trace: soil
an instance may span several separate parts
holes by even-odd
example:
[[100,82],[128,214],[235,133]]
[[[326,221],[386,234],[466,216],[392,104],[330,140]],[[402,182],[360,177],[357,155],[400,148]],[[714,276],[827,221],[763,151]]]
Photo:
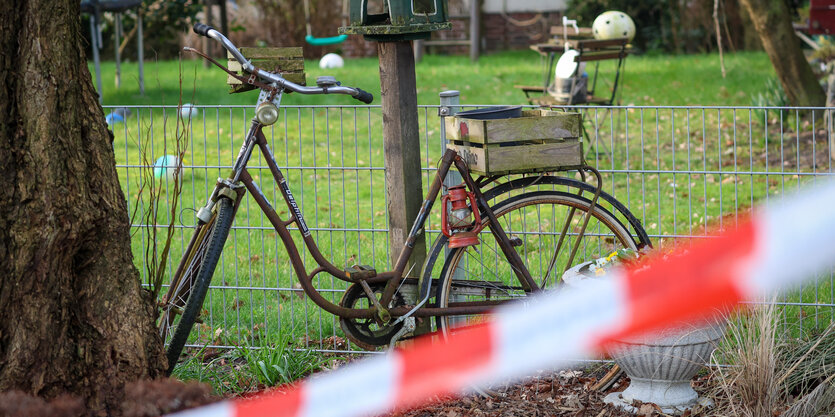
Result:
[[[523,382],[500,388],[491,388],[490,395],[472,394],[461,397],[436,398],[430,404],[391,414],[388,417],[425,417],[434,416],[449,417],[472,416],[478,417],[521,416],[624,417],[637,415],[628,413],[604,403],[603,399],[607,393],[624,390],[630,381],[624,375],[608,392],[597,392],[590,389],[607,370],[607,366],[596,366],[580,370],[565,370],[531,378]],[[211,389],[208,385],[192,382],[186,383],[173,379],[162,379],[153,381],[142,381],[128,385],[126,389],[126,397],[119,414],[128,417],[144,417],[157,416],[196,407],[218,401],[223,398],[211,396]],[[82,399],[64,396],[48,401],[18,391],[0,393],[0,417],[10,416],[53,417],[86,417],[92,415],[84,408]],[[652,404],[635,403],[639,411],[638,416],[666,416]],[[695,417],[709,414],[707,410],[694,409],[684,415]],[[698,392],[706,385],[707,377],[696,379],[694,385]]]
[[[127,385],[125,389],[125,397],[120,410],[113,410],[107,415],[121,415],[125,417],[153,417],[200,406],[221,400],[222,399],[211,395],[211,389],[208,385],[194,382],[185,383],[174,379],[162,379],[150,381],[140,381]],[[49,401],[17,391],[0,393],[0,416],[5,417],[86,417],[95,415],[85,408],[84,403],[80,398],[67,395]]]
[[[786,171],[814,172],[827,171],[830,166],[830,148],[826,129],[815,132],[803,132],[797,133],[789,131],[783,133],[783,142],[776,139],[769,146],[768,152],[763,152],[758,156],[763,160],[768,159],[769,166],[773,169],[779,169],[780,165]],[[747,161],[737,161],[743,164]]]

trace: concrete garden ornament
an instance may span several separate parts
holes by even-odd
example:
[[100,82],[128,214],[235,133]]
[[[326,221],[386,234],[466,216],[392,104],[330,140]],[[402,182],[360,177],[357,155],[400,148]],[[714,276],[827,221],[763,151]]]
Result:
[[[623,340],[608,349],[608,353],[630,378],[630,384],[624,391],[611,393],[604,398],[605,402],[631,412],[639,412],[635,402],[656,404],[666,414],[678,415],[697,405],[712,406],[712,401],[700,397],[691,386],[691,379],[707,362],[724,334],[724,325],[717,323],[699,325],[683,324],[651,334]],[[618,262],[631,262],[639,257],[637,253],[626,248],[602,258],[578,265],[565,272],[563,279],[567,286],[576,287],[595,279],[606,279],[607,271]]]

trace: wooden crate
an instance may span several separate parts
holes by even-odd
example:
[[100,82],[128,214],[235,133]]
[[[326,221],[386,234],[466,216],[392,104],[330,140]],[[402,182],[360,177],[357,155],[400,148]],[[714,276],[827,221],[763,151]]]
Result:
[[[278,73],[287,80],[300,85],[306,85],[306,77],[304,71],[304,62],[301,47],[242,47],[240,50],[244,57],[251,60],[256,67],[273,72]],[[227,82],[230,87],[230,93],[235,93],[247,91],[254,89],[253,86],[243,84],[238,80],[228,75]],[[241,75],[248,76],[248,73],[242,75],[242,69],[240,64],[232,55],[227,52],[229,70]]]
[[527,110],[522,112],[522,117],[516,118],[492,120],[480,120],[452,117],[445,119],[446,134],[449,141],[448,148],[456,150],[467,163],[472,172],[479,175],[499,175],[517,173],[530,173],[580,168],[583,164],[582,143],[580,139],[581,117],[579,113],[570,113],[545,110]]

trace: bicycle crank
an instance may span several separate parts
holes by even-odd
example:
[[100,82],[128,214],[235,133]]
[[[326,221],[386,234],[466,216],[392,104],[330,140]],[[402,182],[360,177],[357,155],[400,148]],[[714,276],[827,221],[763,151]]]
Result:
[[[391,321],[385,323],[381,320],[374,318],[367,318],[353,319],[339,318],[340,326],[348,338],[358,346],[367,350],[373,350],[380,346],[388,344],[392,339],[403,327],[403,322],[395,323]],[[378,305],[386,284],[370,284],[368,292],[359,284],[352,284],[345,292],[340,302],[340,306],[347,308],[370,308]],[[396,294],[389,308],[405,305],[402,295]],[[374,299],[369,298],[373,295]]]

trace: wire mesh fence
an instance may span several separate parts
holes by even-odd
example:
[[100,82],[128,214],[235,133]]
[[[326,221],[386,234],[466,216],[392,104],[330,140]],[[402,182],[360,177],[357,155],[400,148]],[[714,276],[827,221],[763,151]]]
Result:
[[[629,107],[575,107],[583,116],[584,155],[587,163],[603,173],[604,190],[623,203],[642,223],[656,247],[676,245],[687,240],[704,238],[713,227],[732,227],[752,208],[832,175],[831,123],[821,109],[734,107]],[[323,254],[335,265],[370,264],[381,270],[390,269],[381,114],[378,106],[284,106],[278,122],[264,133]],[[131,215],[134,258],[144,283],[150,286],[155,249],[147,245],[153,239],[159,240],[173,218],[173,237],[163,285],[174,270],[195,225],[194,211],[203,206],[217,179],[228,175],[254,113],[250,107],[200,106],[182,112],[178,107],[135,106],[104,109],[106,113],[122,115],[123,121],[111,119],[117,166]],[[356,352],[345,339],[336,317],[321,310],[303,293],[279,238],[257,205],[248,198],[242,202],[205,303],[201,321],[189,343],[194,346],[223,347],[274,340],[276,335],[288,333],[305,347],[327,352]],[[832,274],[779,299],[783,314],[803,332],[831,323],[835,300]],[[423,187],[427,189],[444,148],[438,106],[419,106]],[[265,162],[256,153],[248,166],[251,175],[282,217],[290,217]],[[176,207],[170,204],[174,183],[164,179],[168,173],[159,157],[183,155],[182,195]],[[313,283],[328,300],[338,304],[347,285],[332,277],[318,274]],[[154,208],[146,190],[151,180],[162,187],[158,215],[149,217]],[[439,235],[440,214],[431,215],[426,230],[427,246]],[[316,267],[313,258],[302,249],[302,258],[309,271]],[[580,178],[574,171],[558,174]],[[304,246],[296,233],[298,248]]]

